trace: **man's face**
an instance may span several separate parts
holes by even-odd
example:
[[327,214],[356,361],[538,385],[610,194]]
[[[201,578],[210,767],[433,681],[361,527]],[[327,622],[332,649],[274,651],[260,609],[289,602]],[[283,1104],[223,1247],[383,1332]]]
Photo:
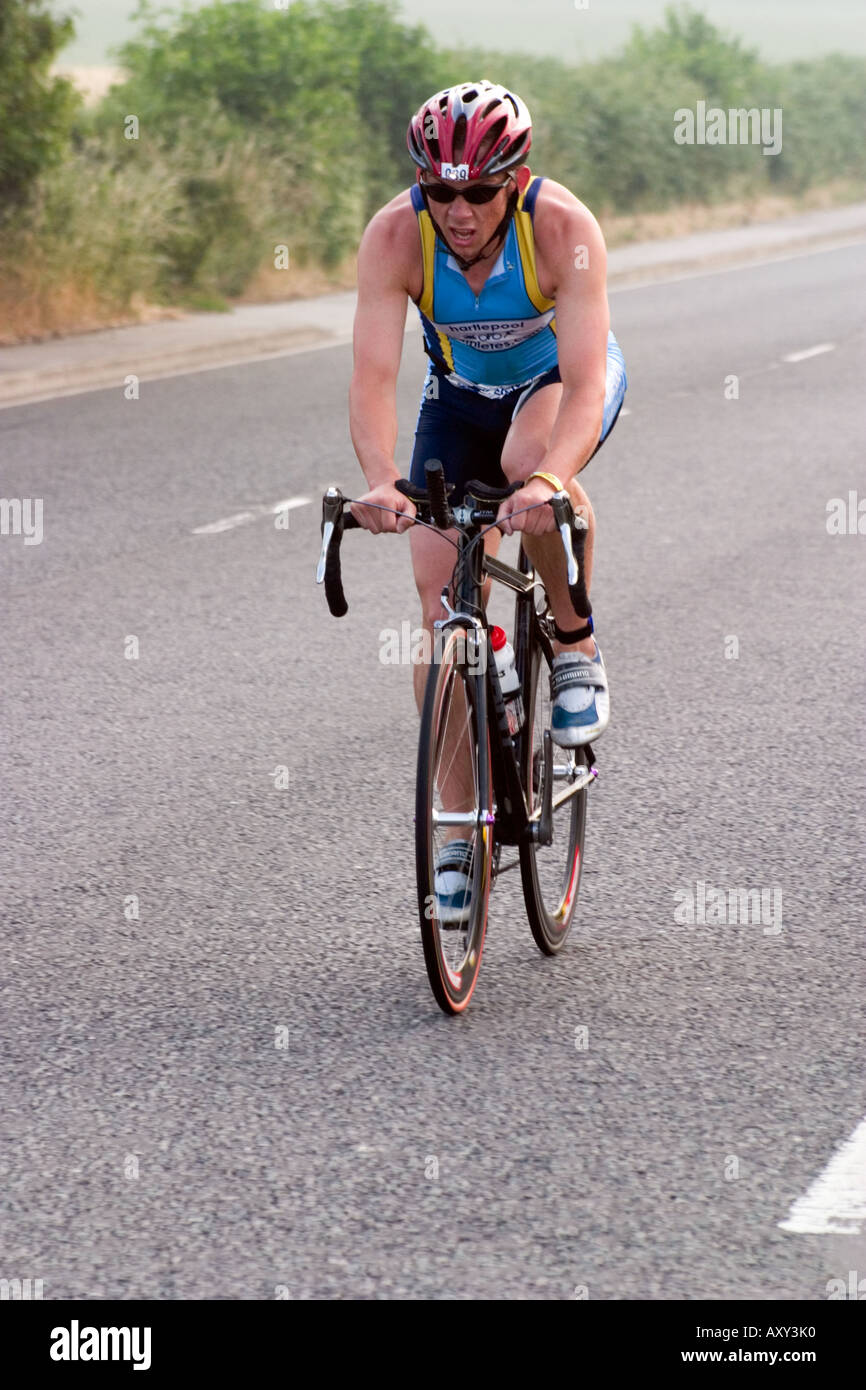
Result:
[[[513,184],[509,175],[497,174],[476,182],[471,185],[497,186],[500,190],[490,203],[470,204],[461,194],[449,203],[438,203],[431,197],[429,206],[434,219],[442,229],[449,244],[463,256],[469,258],[481,251],[493,235],[506,212],[508,196]],[[445,185],[450,188],[459,187],[453,180],[437,179],[425,174],[423,181],[425,186]]]

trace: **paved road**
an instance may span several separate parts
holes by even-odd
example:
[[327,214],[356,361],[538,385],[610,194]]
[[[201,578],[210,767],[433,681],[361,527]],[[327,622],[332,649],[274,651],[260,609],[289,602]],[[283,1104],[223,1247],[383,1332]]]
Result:
[[[445,1020],[428,990],[413,913],[411,823],[416,721],[407,669],[380,664],[380,631],[416,619],[405,538],[346,537],[347,620],[332,621],[312,580],[318,542],[316,509],[300,506],[278,530],[266,507],[356,480],[344,411],[351,357],[345,346],[145,384],[138,402],[107,390],[0,413],[3,497],[44,498],[44,541],[2,536],[2,657],[3,1107],[1,1277],[43,1278],[46,1298],[344,1298],[571,1298],[582,1285],[591,1299],[825,1298],[828,1279],[866,1272],[864,1236],[791,1234],[778,1226],[864,1115],[863,1046],[864,536],[827,534],[827,501],[866,488],[863,467],[865,249],[857,247],[612,294],[613,321],[630,369],[629,411],[585,477],[600,519],[595,609],[612,681],[613,724],[598,748],[602,777],[593,793],[580,923],[563,958],[545,961],[532,944],[513,874],[497,886],[482,976],[467,1017]],[[679,925],[676,893],[697,886],[781,890],[782,924]],[[402,440],[410,440],[423,358],[410,338],[400,388]],[[195,529],[246,511],[254,518],[216,534]],[[835,349],[790,363],[784,356],[828,342]]]

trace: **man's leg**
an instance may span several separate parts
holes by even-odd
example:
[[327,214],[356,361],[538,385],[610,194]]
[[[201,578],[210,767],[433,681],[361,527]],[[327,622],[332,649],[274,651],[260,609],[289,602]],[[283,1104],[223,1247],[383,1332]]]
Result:
[[[535,392],[521,408],[511,425],[502,454],[502,469],[509,481],[525,481],[529,474],[542,466],[561,400],[563,386],[554,382]],[[581,627],[586,623],[586,614],[575,614],[568,592],[566,563],[560,534],[554,531],[540,536],[522,536],[524,549],[543,579],[557,624],[566,632]],[[588,496],[576,479],[567,485],[573,505],[588,521],[584,561],[584,575],[588,593],[591,581],[595,528],[595,518]],[[555,652],[580,651],[591,657],[595,654],[595,640],[591,637],[574,644],[554,643]]]
[[[512,406],[507,402],[492,402],[471,391],[454,387],[440,374],[430,370],[416,428],[410,477],[421,486],[426,486],[423,464],[428,457],[445,460],[446,478],[456,486],[455,499],[462,500],[464,484],[475,477],[496,486],[504,484],[499,460],[509,428]],[[428,650],[433,651],[434,622],[445,617],[440,593],[451,580],[456,558],[454,546],[426,527],[414,526],[409,529],[415,583],[422,603],[422,622],[429,639]],[[426,684],[427,664],[417,663],[414,672],[415,698],[420,713]],[[502,534],[493,528],[484,539],[485,551],[496,555]],[[484,602],[488,599],[491,585],[489,579],[484,587]],[[445,533],[456,543],[458,532]],[[432,379],[436,389],[428,389]]]

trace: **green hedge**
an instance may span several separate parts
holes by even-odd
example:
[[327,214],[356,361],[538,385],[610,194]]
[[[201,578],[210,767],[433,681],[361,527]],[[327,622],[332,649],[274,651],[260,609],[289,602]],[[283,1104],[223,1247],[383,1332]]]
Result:
[[[42,28],[27,48],[21,15],[40,10],[40,0],[6,0],[6,38],[18,36],[0,61],[0,79],[18,78],[34,119],[16,124],[0,164],[0,191],[7,190],[6,253],[14,258],[16,245],[49,249],[58,235],[75,248],[75,268],[111,297],[124,302],[135,290],[153,297],[238,296],[278,243],[288,243],[293,260],[332,267],[353,251],[371,213],[414,178],[404,139],[408,118],[425,97],[449,83],[486,76],[513,86],[531,106],[535,127],[532,166],[568,185],[599,214],[667,208],[685,201],[709,202],[764,191],[797,193],[834,177],[866,181],[866,60],[840,56],[773,67],[690,8],[668,10],[664,24],[649,32],[637,27],[620,56],[581,66],[505,53],[439,49],[424,28],[405,25],[391,0],[298,0],[279,10],[271,0],[236,0],[170,15],[143,4],[138,35],[118,53],[129,77],[91,110],[82,109],[65,85],[44,82],[46,55],[67,31]],[[783,146],[779,156],[766,157],[758,146],[679,145],[673,140],[675,110],[707,106],[783,108]],[[136,138],[129,140],[130,116],[137,120]]]

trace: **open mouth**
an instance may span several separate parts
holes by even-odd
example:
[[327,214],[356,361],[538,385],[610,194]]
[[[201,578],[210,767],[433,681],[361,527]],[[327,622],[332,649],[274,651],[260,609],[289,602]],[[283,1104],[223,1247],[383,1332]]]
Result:
[[474,239],[475,233],[473,229],[464,230],[452,229],[449,233],[454,244],[461,245],[468,245]]

